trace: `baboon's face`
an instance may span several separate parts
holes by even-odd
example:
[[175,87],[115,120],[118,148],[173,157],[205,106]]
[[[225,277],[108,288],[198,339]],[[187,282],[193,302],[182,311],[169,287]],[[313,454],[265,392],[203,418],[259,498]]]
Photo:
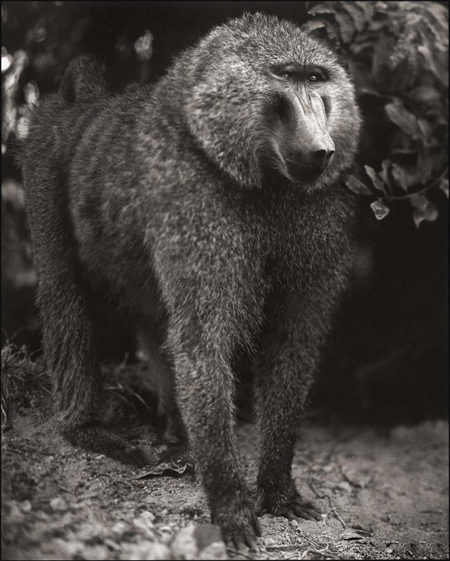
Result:
[[213,30],[192,52],[192,67],[190,91],[185,99],[186,117],[191,132],[210,159],[242,185],[259,187],[268,182],[272,184],[280,179],[308,189],[335,181],[343,169],[352,163],[357,144],[360,122],[352,82],[332,51],[293,24],[260,14],[248,15]]
[[271,67],[267,73],[269,79],[273,82],[276,93],[273,97],[273,101],[266,109],[267,131],[266,143],[260,151],[261,167],[274,169],[290,181],[306,184],[314,183],[328,167],[332,161],[335,151],[335,144],[328,130],[328,120],[327,107],[330,107],[320,86],[329,79],[327,71],[322,67],[309,64],[288,63]]

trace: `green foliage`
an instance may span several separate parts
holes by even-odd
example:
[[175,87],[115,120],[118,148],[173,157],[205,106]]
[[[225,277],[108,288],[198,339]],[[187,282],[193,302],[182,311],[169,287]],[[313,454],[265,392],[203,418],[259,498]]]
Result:
[[321,37],[329,40],[346,61],[354,80],[365,123],[363,146],[360,157],[360,170],[348,178],[347,185],[353,192],[377,197],[371,206],[378,220],[386,216],[392,203],[398,200],[407,200],[411,204],[415,224],[436,219],[439,213],[429,198],[436,199],[435,194],[441,192],[448,196],[448,11],[445,5],[435,2],[363,2],[333,1],[315,5],[308,13],[314,17],[303,26]]

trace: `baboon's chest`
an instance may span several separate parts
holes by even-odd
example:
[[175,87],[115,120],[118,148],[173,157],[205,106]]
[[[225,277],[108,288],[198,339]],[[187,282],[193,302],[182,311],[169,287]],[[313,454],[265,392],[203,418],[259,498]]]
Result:
[[267,264],[266,270],[270,281],[297,289],[301,289],[306,284],[314,281],[319,276],[325,274],[327,270],[335,266],[341,255],[347,242],[347,237],[342,223],[337,219],[330,221],[328,216],[324,216],[321,208],[311,205],[303,207],[298,203],[286,201],[278,207],[274,206],[262,217],[263,247],[264,258]]

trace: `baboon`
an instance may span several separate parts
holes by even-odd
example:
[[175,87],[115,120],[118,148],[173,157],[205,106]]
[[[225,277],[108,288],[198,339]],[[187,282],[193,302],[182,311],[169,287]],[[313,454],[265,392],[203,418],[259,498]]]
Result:
[[[238,546],[252,544],[261,533],[256,513],[266,512],[285,517],[318,518],[316,508],[302,499],[293,482],[291,471],[296,432],[331,317],[352,265],[354,202],[339,177],[353,163],[360,123],[352,82],[331,50],[291,23],[261,14],[245,15],[215,28],[195,46],[182,53],[156,85],[131,88],[118,96],[107,92],[99,65],[87,55],[70,63],[57,93],[46,98],[33,114],[22,159],[28,213],[40,279],[38,297],[47,363],[52,373],[58,420],[62,432],[72,443],[130,463],[146,464],[142,450],[109,431],[102,422],[99,366],[93,342],[87,295],[92,287],[101,288],[121,301],[145,332],[160,379],[160,405],[170,419],[167,432],[175,438],[187,437],[208,497],[212,521],[220,525],[226,538]],[[258,434],[259,468],[255,497],[249,492],[240,463],[235,434],[233,359],[242,352],[251,357],[254,370],[254,411]]]

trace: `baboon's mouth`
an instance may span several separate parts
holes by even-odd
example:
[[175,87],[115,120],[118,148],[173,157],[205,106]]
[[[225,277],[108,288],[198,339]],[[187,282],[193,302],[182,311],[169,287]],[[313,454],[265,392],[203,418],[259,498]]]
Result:
[[318,179],[323,173],[328,166],[312,166],[301,164],[289,159],[285,159],[286,167],[288,173],[291,179],[292,179],[296,182],[303,183],[311,183]]

